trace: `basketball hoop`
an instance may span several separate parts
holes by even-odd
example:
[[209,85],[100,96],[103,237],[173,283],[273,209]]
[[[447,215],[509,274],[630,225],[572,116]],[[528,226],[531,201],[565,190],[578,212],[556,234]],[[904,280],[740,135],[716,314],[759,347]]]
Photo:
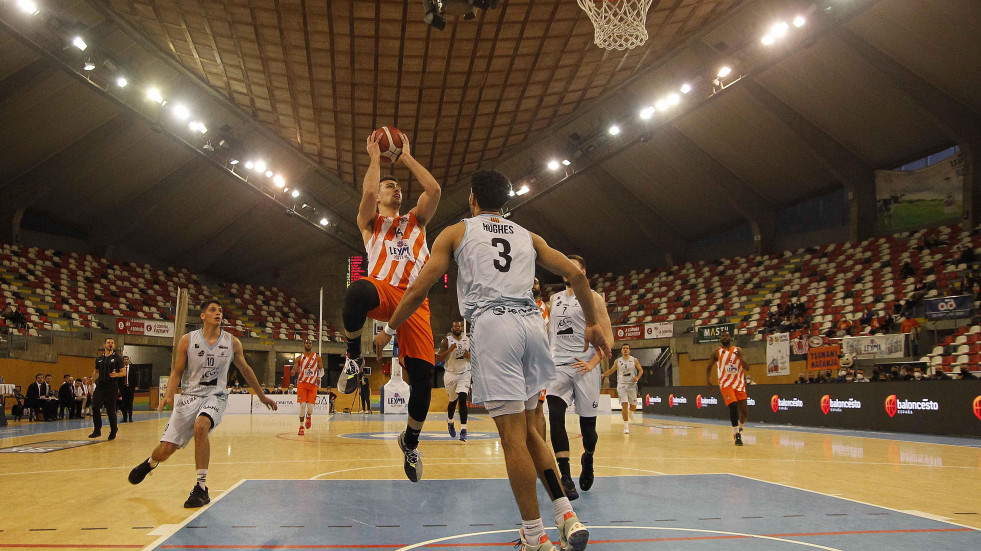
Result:
[[577,0],[578,4],[588,15],[594,26],[594,41],[597,46],[609,50],[621,50],[630,49],[644,44],[648,38],[646,27],[646,16],[653,0]]

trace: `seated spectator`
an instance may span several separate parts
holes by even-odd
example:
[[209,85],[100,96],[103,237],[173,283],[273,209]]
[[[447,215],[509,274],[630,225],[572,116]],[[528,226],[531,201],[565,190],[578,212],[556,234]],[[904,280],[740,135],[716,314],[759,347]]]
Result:
[[800,375],[798,379],[794,384],[806,384],[808,383],[807,379],[804,375]]
[[907,279],[916,275],[915,270],[911,262],[907,260],[903,264],[901,268],[901,272],[900,272],[902,279]]
[[844,314],[838,324],[838,336],[846,336],[850,334],[852,328],[852,324]]
[[58,406],[57,417],[60,419],[66,418],[70,419],[74,418],[75,401],[74,380],[70,375],[64,374],[63,383],[59,389],[58,394]]
[[25,400],[24,407],[30,409],[34,414],[36,419],[40,420],[44,409],[41,397],[46,395],[47,391],[43,378],[43,374],[37,373],[35,377],[35,381],[28,386],[25,395]]
[[872,322],[875,316],[872,305],[867,305],[866,309],[863,313],[859,320],[859,323],[864,326],[869,326]]
[[932,380],[953,380],[944,370],[937,368],[931,377]]
[[958,378],[961,380],[975,380],[978,378],[972,374],[967,366],[962,366],[959,373],[960,377]]
[[865,374],[864,370],[857,370],[855,374],[854,381],[852,382],[862,383],[866,383],[870,382],[869,380],[865,378]]
[[79,419],[84,417],[83,410],[86,397],[86,392],[83,380],[81,377],[75,380],[75,384],[73,390],[75,400],[74,409],[74,417]]
[[913,369],[913,378],[910,380],[917,381],[925,380],[923,376],[923,372],[921,368],[917,367]]
[[964,245],[962,249],[959,259],[961,263],[971,264],[977,261],[976,253],[973,248],[968,245]]
[[15,305],[11,304],[7,304],[0,313],[0,317],[7,320],[13,327],[20,329],[26,329],[27,325],[27,318],[23,313],[16,309]]

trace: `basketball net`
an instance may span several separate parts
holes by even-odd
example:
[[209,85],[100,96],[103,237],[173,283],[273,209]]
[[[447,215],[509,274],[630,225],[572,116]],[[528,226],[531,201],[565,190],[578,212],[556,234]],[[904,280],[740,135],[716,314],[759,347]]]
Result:
[[587,13],[594,26],[594,41],[597,46],[609,50],[620,50],[631,49],[644,44],[648,38],[646,27],[646,16],[653,0],[577,0],[580,7]]

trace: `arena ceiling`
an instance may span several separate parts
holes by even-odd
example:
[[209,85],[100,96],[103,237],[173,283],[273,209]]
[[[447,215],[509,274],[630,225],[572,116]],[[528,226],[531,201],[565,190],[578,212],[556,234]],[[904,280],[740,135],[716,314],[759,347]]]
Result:
[[[867,194],[873,168],[886,168],[972,137],[970,123],[981,110],[981,73],[969,52],[981,51],[981,5],[971,0],[951,0],[942,7],[915,0],[654,0],[647,22],[650,41],[635,50],[606,52],[592,44],[593,27],[572,0],[510,0],[470,21],[452,20],[443,32],[422,23],[422,1],[95,0],[38,2],[41,12],[33,18],[17,11],[12,1],[0,4],[0,209],[4,225],[29,208],[78,230],[97,246],[114,247],[227,278],[259,274],[314,254],[343,256],[355,252],[360,240],[353,223],[365,161],[363,138],[383,123],[397,125],[412,137],[414,154],[445,186],[431,234],[466,214],[467,176],[477,168],[498,168],[530,192],[514,199],[514,218],[564,249],[585,254],[595,268],[662,263],[665,258],[682,259],[691,242],[745,222],[766,234],[778,209],[844,186]],[[106,67],[141,75],[206,118],[210,134],[195,140],[175,130],[165,117],[112,87]],[[296,201],[228,162],[261,156],[303,196]],[[770,47],[759,43],[770,24],[804,15],[807,22]],[[88,57],[72,50],[64,36],[84,31],[99,65],[89,74],[77,68]],[[693,88],[643,122],[638,110],[676,93],[684,82]],[[732,76],[713,83],[722,64],[733,68]],[[554,172],[545,166],[552,159],[571,162]],[[326,232],[304,220],[330,219]],[[617,137],[607,132],[614,122],[623,128]]]

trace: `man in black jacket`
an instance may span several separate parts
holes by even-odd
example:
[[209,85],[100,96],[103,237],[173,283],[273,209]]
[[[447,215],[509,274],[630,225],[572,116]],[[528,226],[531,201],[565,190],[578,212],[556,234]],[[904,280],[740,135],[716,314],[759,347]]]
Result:
[[74,408],[75,404],[74,387],[74,380],[71,376],[66,374],[63,383],[59,389],[58,396],[58,418],[74,418]]
[[26,391],[25,402],[24,407],[31,409],[34,413],[36,418],[40,420],[40,413],[43,409],[43,405],[40,397],[47,395],[47,387],[43,381],[43,374],[37,373],[35,377],[35,382],[29,385]]
[[88,438],[96,438],[101,436],[102,421],[101,416],[101,407],[105,407],[109,419],[110,429],[108,440],[114,440],[117,432],[117,398],[118,390],[117,381],[126,377],[126,370],[122,356],[115,349],[115,341],[111,336],[105,339],[103,348],[104,353],[96,359],[93,379],[96,383],[92,407],[94,430]]

